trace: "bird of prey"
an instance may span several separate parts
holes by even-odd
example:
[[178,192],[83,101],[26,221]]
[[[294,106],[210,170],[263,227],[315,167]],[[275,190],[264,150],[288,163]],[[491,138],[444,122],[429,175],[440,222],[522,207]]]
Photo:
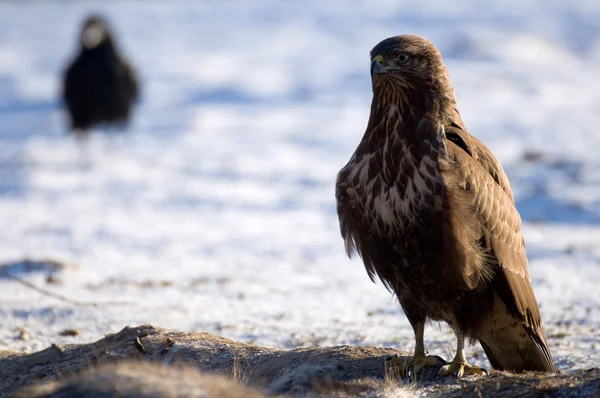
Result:
[[64,77],[63,98],[70,116],[71,128],[77,133],[82,133],[92,126],[100,124],[113,125],[119,127],[125,127],[129,120],[132,105],[138,97],[138,84],[135,72],[129,64],[119,53],[111,33],[103,19],[97,16],[91,16],[84,23],[81,33],[81,47],[79,53],[69,66]]
[[372,281],[377,276],[398,299],[415,333],[416,345],[411,367],[413,376],[425,366],[439,366],[440,357],[426,355],[423,341],[425,320],[444,321],[453,329],[457,339],[456,356],[438,371],[442,375],[485,374],[485,369],[468,365],[464,352],[464,339],[479,340],[493,368],[502,370],[558,372],[543,335],[541,317],[530,279],[520,219],[508,178],[499,162],[487,147],[467,131],[459,113],[456,96],[439,50],[429,40],[413,35],[401,35],[383,40],[371,50],[372,105],[366,132],[348,163],[339,171],[336,183],[337,210],[342,234],[349,257],[356,251],[361,257]]

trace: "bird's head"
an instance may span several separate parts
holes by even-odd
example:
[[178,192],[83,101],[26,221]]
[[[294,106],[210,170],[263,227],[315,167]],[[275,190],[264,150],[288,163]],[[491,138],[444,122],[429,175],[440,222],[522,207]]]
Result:
[[437,111],[442,107],[444,102],[455,101],[454,91],[440,52],[429,40],[413,35],[401,35],[383,40],[371,50],[371,74],[374,98],[402,107],[407,104],[413,105],[426,112]]
[[81,36],[81,41],[82,47],[86,50],[92,50],[97,48],[103,44],[112,42],[111,36],[106,24],[102,18],[98,16],[92,16],[87,18],[83,25]]

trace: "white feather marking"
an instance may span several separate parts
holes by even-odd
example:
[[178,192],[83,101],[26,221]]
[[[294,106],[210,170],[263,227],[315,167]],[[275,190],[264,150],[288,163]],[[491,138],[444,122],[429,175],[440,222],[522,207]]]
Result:
[[349,164],[350,170],[351,170],[348,177],[348,181],[353,181],[356,176],[359,175],[359,184],[365,184],[368,176],[369,164],[370,159],[375,155],[373,154],[366,154],[361,157],[360,160],[354,162],[354,164]]
[[389,190],[388,195],[389,195],[389,199],[393,206],[393,207],[397,208],[401,203],[402,201],[400,197],[400,194],[397,187],[396,186],[392,186]]
[[[418,171],[424,176],[428,176],[432,179],[437,179],[439,175],[437,171],[436,163],[432,158],[428,157],[424,157],[421,161],[419,165]],[[433,167],[434,171],[433,175],[427,167],[428,165]]]
[[390,226],[394,224],[396,220],[395,221],[394,213],[392,205],[389,200],[383,197],[383,195],[379,195],[375,197],[373,204],[374,204],[373,208],[375,212],[381,219],[384,223]]
[[[422,176],[419,170],[415,170],[412,181],[413,183],[416,187],[418,192],[422,192],[424,193],[428,191],[425,181]],[[412,190],[407,189],[408,193]]]
[[368,160],[367,158],[361,165],[360,168],[359,181],[361,185],[363,185],[367,182],[369,169],[369,162],[370,156]]
[[388,118],[393,118],[394,116],[398,111],[398,107],[394,105],[392,106],[390,106],[388,110]]

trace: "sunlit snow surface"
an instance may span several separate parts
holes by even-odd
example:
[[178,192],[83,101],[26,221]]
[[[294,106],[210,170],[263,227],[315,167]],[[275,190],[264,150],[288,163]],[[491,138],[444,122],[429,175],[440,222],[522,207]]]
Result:
[[[72,305],[37,293],[9,279],[0,279],[0,349],[34,351],[53,343],[90,342],[125,326],[145,323],[186,331],[206,331],[249,342],[277,347],[341,344],[377,345],[412,350],[412,330],[398,306],[381,284],[371,284],[359,259],[347,260],[339,234],[334,199],[334,176],[349,158],[365,130],[370,104],[369,51],[379,40],[400,33],[416,33],[430,38],[444,53],[468,128],[496,153],[509,174],[523,219],[533,284],[540,303],[548,340],[559,366],[565,370],[600,365],[600,154],[600,2],[596,1],[444,1],[305,1],[106,2],[94,4],[77,1],[0,2],[0,261],[7,272],[74,300],[99,303],[98,307]],[[99,10],[111,20],[121,49],[138,69],[143,83],[143,98],[127,135],[95,133],[82,151],[66,131],[58,97],[61,73],[76,49],[81,20],[90,12]],[[56,259],[74,264],[56,275],[62,284],[46,283],[47,273],[7,264],[26,257]],[[428,351],[447,358],[455,343],[446,325],[426,329]],[[470,360],[489,367],[476,345],[468,351]],[[71,327],[80,331],[77,337],[59,337],[58,332]],[[29,331],[30,340],[20,340],[20,327]]]

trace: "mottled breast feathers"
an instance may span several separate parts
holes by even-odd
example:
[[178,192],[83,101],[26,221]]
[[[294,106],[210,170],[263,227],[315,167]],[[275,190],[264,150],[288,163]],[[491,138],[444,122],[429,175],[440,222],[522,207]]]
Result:
[[[360,253],[371,280],[377,275],[388,288],[395,275],[382,275],[386,270],[375,269],[375,264],[387,262],[394,257],[393,252],[406,254],[409,246],[405,240],[393,238],[413,234],[434,224],[434,220],[442,211],[444,192],[441,175],[437,165],[438,157],[446,157],[446,147],[442,137],[433,127],[431,120],[423,119],[416,128],[403,136],[385,133],[387,128],[395,128],[400,119],[396,109],[385,113],[389,116],[383,125],[376,125],[365,137],[346,166],[339,172],[336,187],[336,194],[341,230],[346,246],[347,253],[351,256],[355,251]],[[372,247],[374,237],[377,237],[377,248]]]

